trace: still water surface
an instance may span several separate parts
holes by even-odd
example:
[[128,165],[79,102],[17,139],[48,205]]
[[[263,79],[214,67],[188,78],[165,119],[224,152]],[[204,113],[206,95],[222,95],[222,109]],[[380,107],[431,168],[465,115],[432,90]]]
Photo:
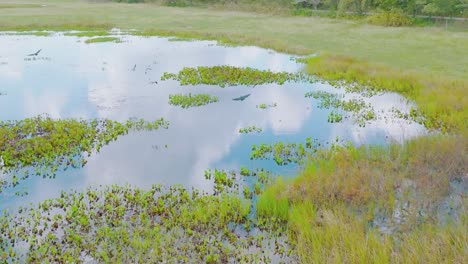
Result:
[[[364,99],[372,104],[379,118],[362,128],[350,119],[336,124],[327,123],[327,117],[331,110],[317,108],[318,100],[303,97],[306,92],[319,90],[340,93],[345,91],[323,83],[287,83],[283,85],[268,84],[254,87],[240,86],[223,88],[216,86],[201,85],[195,86],[181,86],[175,81],[159,81],[164,72],[177,72],[185,67],[228,65],[240,67],[251,67],[264,70],[298,72],[303,67],[290,56],[255,47],[223,47],[211,41],[182,42],[156,37],[121,36],[123,43],[84,43],[85,39],[57,34],[49,37],[6,35],[0,35],[0,94],[0,120],[22,119],[43,114],[56,118],[107,118],[123,121],[134,117],[154,120],[163,117],[171,123],[169,129],[150,132],[137,132],[121,137],[90,157],[86,166],[80,169],[70,169],[59,174],[56,179],[31,178],[19,185],[19,189],[27,188],[29,195],[20,197],[14,195],[15,190],[5,190],[1,197],[0,209],[11,208],[57,196],[62,190],[81,189],[91,185],[126,184],[147,187],[153,184],[181,184],[209,190],[210,184],[204,177],[204,171],[209,168],[238,169],[241,165],[251,168],[264,168],[285,176],[294,175],[299,169],[297,165],[279,166],[272,161],[251,161],[250,156],[252,144],[284,142],[303,142],[308,136],[324,142],[340,139],[358,144],[384,144],[390,141],[401,141],[427,132],[420,125],[393,118],[389,111],[393,106],[404,111],[410,107],[404,98],[396,94],[384,94]],[[208,93],[220,97],[220,102],[196,108],[184,109],[167,104],[170,93],[196,93]],[[263,133],[239,134],[238,129],[252,125],[263,128]],[[270,104],[276,103],[277,107],[262,110],[256,106],[263,103]],[[252,95],[243,101],[231,100],[246,94]],[[42,48],[37,57],[26,56]],[[360,96],[356,94],[347,94],[349,98]]]

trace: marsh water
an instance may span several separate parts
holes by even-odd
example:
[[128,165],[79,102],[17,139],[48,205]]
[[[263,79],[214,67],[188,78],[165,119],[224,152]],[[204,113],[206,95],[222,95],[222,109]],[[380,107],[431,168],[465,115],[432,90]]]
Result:
[[[250,154],[253,144],[283,142],[303,142],[308,136],[324,142],[333,142],[337,138],[359,144],[385,144],[391,141],[401,141],[427,132],[421,125],[396,118],[389,111],[394,107],[406,112],[410,106],[402,96],[390,93],[363,98],[371,103],[379,117],[362,127],[349,118],[339,123],[326,122],[331,109],[319,109],[316,100],[304,97],[305,92],[321,90],[339,93],[346,92],[322,82],[308,83],[295,83],[226,87],[204,85],[182,86],[176,81],[160,81],[164,72],[176,73],[185,67],[227,65],[277,71],[298,72],[304,67],[291,56],[255,47],[232,47],[220,46],[211,41],[173,41],[168,38],[152,37],[120,36],[122,43],[109,42],[86,44],[82,38],[60,34],[45,37],[0,34],[0,120],[21,119],[46,114],[54,118],[107,118],[122,121],[135,117],[153,121],[162,117],[170,122],[169,128],[150,132],[135,132],[121,137],[90,157],[85,167],[59,173],[55,179],[30,178],[14,189],[27,189],[28,195],[22,197],[14,195],[15,190],[7,189],[1,195],[0,209],[13,208],[27,203],[57,196],[64,190],[81,189],[91,185],[128,184],[146,188],[154,184],[181,184],[207,190],[211,184],[204,178],[204,171],[209,168],[234,169],[244,166],[252,169],[265,168],[279,175],[294,176],[300,168],[296,163],[281,167],[271,160],[250,160]],[[168,95],[176,93],[206,93],[218,96],[219,102],[199,107],[185,109],[168,104]],[[263,129],[261,133],[241,134],[238,129],[254,125]],[[231,100],[245,94],[252,94],[243,101]],[[267,109],[257,108],[262,103],[277,105]],[[362,97],[358,94],[347,94],[348,97]],[[41,50],[37,56],[26,56]]]

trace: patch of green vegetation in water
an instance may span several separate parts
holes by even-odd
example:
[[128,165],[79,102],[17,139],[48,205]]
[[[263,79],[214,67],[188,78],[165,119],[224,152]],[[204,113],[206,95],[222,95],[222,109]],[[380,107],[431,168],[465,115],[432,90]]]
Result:
[[44,31],[21,31],[17,32],[6,32],[2,34],[9,35],[18,35],[35,36],[51,36],[52,34],[52,32]]
[[219,98],[216,96],[212,96],[208,94],[196,94],[192,95],[190,92],[188,95],[183,94],[179,94],[169,95],[169,104],[182,107],[183,108],[196,107],[206,105],[212,103],[218,102]]
[[[251,151],[250,158],[252,160],[262,160],[271,159],[275,161],[278,165],[287,165],[291,163],[295,163],[302,164],[307,156],[313,154],[320,148],[324,146],[329,144],[329,142],[323,143],[310,137],[306,138],[305,143],[289,143],[280,141],[272,144],[268,144],[262,143],[258,145],[254,144]],[[338,137],[337,137],[333,143],[329,147],[334,148],[335,144],[342,143]]]
[[247,126],[249,127],[241,128],[239,129],[239,133],[241,133],[246,134],[255,132],[258,133],[262,132],[262,128],[254,126]]
[[173,38],[169,38],[168,41],[173,42],[180,42],[178,41],[187,42],[194,41],[196,40],[192,38],[178,37],[171,37]]
[[[44,177],[55,177],[55,173],[60,168],[85,166],[86,162],[85,156],[95,152],[99,152],[102,147],[117,139],[118,136],[124,135],[133,130],[155,130],[161,128],[168,128],[169,123],[162,118],[153,122],[147,122],[142,119],[129,120],[125,123],[104,119],[83,120],[79,119],[61,119],[57,120],[46,116],[40,116],[17,121],[0,121],[0,155],[2,162],[0,166],[0,171],[13,174],[11,180],[1,179],[0,192],[4,186],[16,186],[20,181],[32,175],[40,175]],[[33,172],[26,168],[34,168]],[[21,174],[19,172],[24,169]]]
[[110,35],[109,31],[80,31],[78,32],[68,32],[64,33],[65,36],[69,36],[84,37],[89,37],[102,36],[106,36]]
[[342,113],[335,110],[341,110],[352,114],[353,118],[357,121],[360,126],[365,126],[367,122],[376,118],[376,115],[371,105],[366,103],[363,99],[351,99],[347,100],[343,99],[344,95],[335,94],[323,91],[316,91],[312,92],[307,92],[304,97],[312,98],[320,100],[318,107],[320,108],[331,109],[329,108],[337,109],[330,112],[328,118],[328,122],[332,123],[336,123],[341,122],[344,118],[348,118]]
[[95,37],[97,38],[92,38],[85,41],[86,44],[97,43],[105,42],[109,42],[120,43],[121,42],[120,38],[116,37]]
[[[258,224],[252,213],[252,207],[255,203],[251,199],[220,190],[215,195],[204,193],[194,189],[189,191],[180,186],[164,187],[154,185],[148,191],[128,186],[114,186],[100,189],[90,188],[83,192],[62,193],[60,197],[43,201],[34,207],[20,208],[17,213],[0,215],[0,256],[8,262],[26,262],[30,263],[44,261],[62,263],[76,263],[88,258],[104,263],[119,261],[136,263],[181,262],[210,263],[246,263],[271,262],[271,256],[275,255],[280,258],[287,258],[292,252],[283,235],[284,227],[270,231],[270,226],[264,223]],[[207,172],[217,184],[229,186],[233,179],[224,171]],[[28,251],[21,251],[19,245],[27,245]],[[253,189],[263,188],[258,183]]]
[[[244,194],[245,199],[250,199],[257,195],[261,194],[264,188],[269,184],[273,183],[274,176],[272,172],[262,169],[251,170],[243,166],[242,165],[238,172],[234,170],[229,171],[225,170],[211,169],[206,170],[204,174],[206,180],[213,181],[214,183],[214,188],[213,190],[215,195],[223,193],[235,194],[239,195]],[[250,179],[248,186],[245,181],[247,177]],[[246,186],[248,190],[253,190],[246,195]],[[241,192],[242,185],[244,187]]]
[[252,68],[243,68],[231,66],[220,66],[206,67],[200,66],[196,68],[190,68],[186,67],[176,74],[172,73],[164,73],[160,80],[167,80],[172,79],[180,82],[181,85],[197,85],[201,84],[216,85],[221,87],[243,85],[248,85],[252,86],[271,83],[282,84],[289,81],[296,81],[294,82],[305,81],[312,82],[313,78],[308,75],[300,73],[274,72],[267,70],[260,70]]
[[263,103],[255,106],[258,108],[261,109],[265,110],[264,109],[277,107],[277,103],[275,102],[276,103],[269,104]]

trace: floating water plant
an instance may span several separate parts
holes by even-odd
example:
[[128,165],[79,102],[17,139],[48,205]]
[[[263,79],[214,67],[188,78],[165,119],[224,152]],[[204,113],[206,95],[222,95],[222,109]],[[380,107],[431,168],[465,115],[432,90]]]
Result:
[[3,213],[0,217],[0,255],[6,262],[43,262],[74,263],[92,259],[99,262],[108,262],[121,261],[125,263],[191,262],[200,263],[246,263],[271,262],[270,258],[274,253],[286,261],[288,252],[284,237],[278,235],[274,237],[259,229],[266,229],[257,225],[254,218],[250,217],[250,201],[234,195],[222,194],[214,196],[195,190],[189,191],[181,187],[163,187],[155,185],[146,190],[125,186],[112,186],[101,189],[90,188],[83,192],[62,193],[60,197],[43,201],[34,207],[20,208],[16,214]]
[[262,132],[262,128],[254,126],[247,126],[249,127],[241,128],[239,129],[239,133],[242,133],[246,134],[255,132],[258,133]]
[[119,43],[121,42],[120,38],[116,37],[97,37],[95,38],[91,38],[86,40],[85,43],[88,44],[94,43],[109,42]]
[[277,103],[268,104],[264,103],[261,104],[255,106],[258,107],[256,108],[263,109],[272,108],[277,107]]
[[319,101],[318,107],[328,109],[332,108],[336,109],[329,113],[328,122],[333,123],[337,123],[348,117],[335,110],[342,110],[345,112],[351,113],[356,122],[361,126],[365,126],[367,121],[375,119],[376,115],[371,105],[367,103],[362,99],[353,99],[345,100],[343,95],[321,91],[316,91],[312,92],[307,92],[304,97],[313,98]]
[[275,72],[250,68],[242,68],[230,66],[220,66],[206,67],[200,66],[196,68],[184,68],[178,74],[170,73],[164,73],[160,80],[167,80],[172,79],[180,82],[181,85],[196,85],[200,84],[217,85],[223,87],[227,86],[248,85],[252,86],[271,83],[282,84],[289,81],[302,82],[311,82],[314,80],[311,76],[301,73]]
[[[32,174],[50,177],[54,177],[58,168],[79,167],[86,165],[86,157],[95,151],[99,151],[103,146],[115,140],[119,136],[127,134],[130,130],[155,130],[161,128],[168,128],[168,122],[161,118],[153,122],[148,122],[141,119],[133,119],[122,123],[105,119],[82,120],[78,119],[55,119],[45,116],[40,116],[17,121],[0,121],[0,157],[2,161],[0,165],[0,171],[13,174],[9,184],[15,186],[20,180],[28,177]],[[0,188],[5,186],[5,181]]]
[[341,122],[343,118],[342,114],[339,113],[335,111],[331,111],[329,115],[328,116],[328,122],[331,123],[337,123]]
[[[267,144],[263,143],[258,145],[254,144],[251,152],[250,157],[252,160],[263,159],[272,159],[279,165],[286,165],[292,163],[300,163],[310,154],[314,153],[317,149],[323,145],[322,143],[309,137],[310,138],[306,138],[305,143],[286,143],[281,141],[273,144]],[[337,138],[336,143],[340,140]]]
[[200,106],[206,105],[212,103],[218,102],[219,98],[216,96],[212,96],[208,94],[196,94],[192,95],[190,92],[188,95],[183,94],[179,94],[169,95],[169,104],[182,107],[182,108],[186,108]]
[[67,32],[63,34],[66,36],[70,36],[83,37],[87,37],[104,36],[109,36],[110,34],[110,32],[108,31],[81,31],[77,32]]

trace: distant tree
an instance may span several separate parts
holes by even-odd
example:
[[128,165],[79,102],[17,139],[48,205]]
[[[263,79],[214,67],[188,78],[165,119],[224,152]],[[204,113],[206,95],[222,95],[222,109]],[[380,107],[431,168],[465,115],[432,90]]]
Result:
[[293,3],[295,6],[305,8],[313,7],[316,11],[317,9],[317,8],[321,3],[323,1],[319,0],[294,0]]

